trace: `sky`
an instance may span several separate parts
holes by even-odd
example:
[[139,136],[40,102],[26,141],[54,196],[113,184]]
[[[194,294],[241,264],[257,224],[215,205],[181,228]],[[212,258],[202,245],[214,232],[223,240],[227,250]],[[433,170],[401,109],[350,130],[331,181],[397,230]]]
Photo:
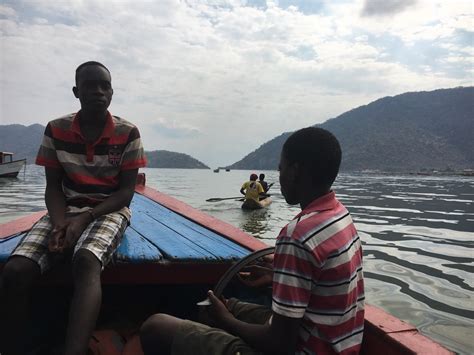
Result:
[[0,124],[42,124],[80,109],[79,103],[72,93],[75,68],[84,61],[99,60],[111,70],[114,94],[109,111],[138,125],[146,151],[162,149],[188,154],[213,168],[232,164],[277,135],[322,122],[382,97],[409,92],[473,85],[474,62],[473,35],[474,27],[473,0],[341,0],[278,0],[143,1],[137,0],[106,1],[90,0],[1,0],[0,5]]

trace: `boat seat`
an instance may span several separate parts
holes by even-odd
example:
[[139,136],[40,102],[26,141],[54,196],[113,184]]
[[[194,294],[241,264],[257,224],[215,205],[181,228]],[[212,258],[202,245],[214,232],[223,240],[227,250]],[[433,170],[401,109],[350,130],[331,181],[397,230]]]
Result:
[[[249,254],[249,250],[213,231],[204,227],[199,224],[180,215],[140,194],[136,193],[131,203],[132,215],[131,224],[126,231],[121,244],[115,254],[115,261],[119,263],[125,263],[182,262],[194,261],[199,262],[218,262],[238,260]],[[25,233],[21,233],[14,236],[0,239],[0,263],[4,263]]]

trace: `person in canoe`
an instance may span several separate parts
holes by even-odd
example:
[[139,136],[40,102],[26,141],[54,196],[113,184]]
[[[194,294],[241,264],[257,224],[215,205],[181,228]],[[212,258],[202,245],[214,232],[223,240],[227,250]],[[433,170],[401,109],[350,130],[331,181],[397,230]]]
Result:
[[265,178],[265,174],[261,173],[260,173],[259,177],[259,181],[258,181],[264,190],[264,193],[268,193],[267,192],[269,188],[269,187],[268,183],[264,180]]
[[337,199],[331,187],[338,173],[341,157],[341,151],[337,139],[329,132],[320,128],[310,127],[295,132],[285,141],[281,154],[279,168],[281,191],[287,203],[291,205],[300,205],[302,211],[282,229],[276,241],[272,268],[258,275],[272,280],[272,304],[271,309],[258,305],[251,305],[232,298],[228,300],[218,299],[210,290],[208,294],[211,304],[207,309],[214,327],[162,314],[153,315],[141,327],[141,341],[145,354],[238,354],[357,354],[361,348],[364,320],[364,288],[361,243],[349,212]]
[[266,196],[264,189],[261,184],[257,181],[258,177],[258,176],[254,173],[250,175],[250,180],[243,183],[243,184],[240,190],[240,193],[245,196],[245,200],[253,200],[258,203],[259,200],[265,198]]
[[90,337],[95,326],[101,303],[101,272],[110,260],[122,237],[131,217],[129,206],[133,196],[138,169],[147,165],[138,129],[128,121],[110,114],[108,110],[113,94],[110,71],[100,62],[89,61],[80,65],[76,70],[73,93],[80,102],[80,111],[49,122],[45,130],[44,136],[35,163],[45,167],[46,182],[45,199],[48,213],[36,223],[12,253],[2,272],[0,294],[0,341],[2,354],[22,354],[32,350],[22,348],[27,344],[25,330],[29,317],[27,310],[34,283],[39,277],[59,262],[71,262],[73,293],[70,307],[63,354],[85,354]]

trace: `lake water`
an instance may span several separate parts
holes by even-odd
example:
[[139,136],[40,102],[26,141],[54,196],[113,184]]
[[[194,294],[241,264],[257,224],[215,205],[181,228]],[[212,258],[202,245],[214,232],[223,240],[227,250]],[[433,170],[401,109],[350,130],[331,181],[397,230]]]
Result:
[[[474,353],[474,188],[474,179],[467,177],[393,176],[354,174],[340,174],[334,186],[337,196],[351,212],[363,243],[367,301],[416,326],[421,332],[443,344],[450,349],[463,354]],[[266,171],[267,181],[276,183],[270,190],[273,202],[267,209],[249,212],[241,210],[239,202],[232,199],[213,203],[204,201],[212,197],[238,197],[241,184],[248,178],[250,171],[235,171],[214,173],[209,170],[165,169],[142,169],[146,173],[148,185],[183,201],[198,209],[227,222],[272,245],[280,229],[299,211],[298,207],[287,206],[279,190],[278,171]],[[21,173],[17,179],[0,179],[0,223],[44,209],[44,176],[42,168],[28,164],[25,174]]]

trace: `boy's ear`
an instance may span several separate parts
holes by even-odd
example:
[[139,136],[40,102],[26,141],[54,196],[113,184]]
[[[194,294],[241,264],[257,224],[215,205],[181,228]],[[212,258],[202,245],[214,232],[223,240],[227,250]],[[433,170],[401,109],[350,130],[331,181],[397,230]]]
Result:
[[73,92],[75,97],[78,98],[79,98],[78,95],[78,90],[76,86],[75,85],[72,89]]

